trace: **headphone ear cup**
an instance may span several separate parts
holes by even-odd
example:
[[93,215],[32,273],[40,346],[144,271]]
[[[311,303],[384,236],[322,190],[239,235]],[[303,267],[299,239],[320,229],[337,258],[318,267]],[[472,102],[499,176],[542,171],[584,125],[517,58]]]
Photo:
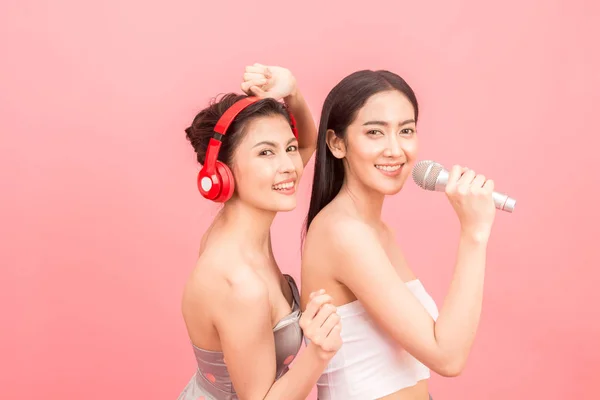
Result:
[[207,199],[212,200],[215,196],[215,192],[218,193],[220,192],[220,184],[218,180],[218,176],[214,175],[206,175],[204,167],[198,172],[197,183],[198,189],[202,196]]
[[213,201],[220,202],[224,202],[230,199],[233,194],[235,185],[233,175],[230,169],[226,165],[219,161],[217,161],[216,166],[216,172],[220,179],[221,185],[221,192]]

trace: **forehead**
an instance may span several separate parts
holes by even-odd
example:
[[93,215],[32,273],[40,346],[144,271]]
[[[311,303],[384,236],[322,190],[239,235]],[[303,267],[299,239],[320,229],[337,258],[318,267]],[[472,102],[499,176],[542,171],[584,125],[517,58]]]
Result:
[[246,130],[242,145],[251,147],[260,142],[267,141],[277,143],[286,143],[294,136],[290,125],[284,116],[280,115],[270,115],[256,118],[250,121],[246,127]]
[[389,90],[391,91],[380,92],[370,97],[359,111],[356,118],[356,122],[362,123],[375,120],[379,121],[394,122],[414,119],[414,109],[412,104],[404,94],[396,90]]

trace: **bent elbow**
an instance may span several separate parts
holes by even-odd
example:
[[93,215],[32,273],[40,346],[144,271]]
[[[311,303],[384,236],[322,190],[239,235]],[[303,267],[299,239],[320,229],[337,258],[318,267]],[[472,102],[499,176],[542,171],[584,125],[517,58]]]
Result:
[[458,377],[464,370],[467,361],[460,357],[455,357],[431,369],[439,375],[445,377]]
[[439,370],[435,370],[436,373],[444,377],[457,377],[462,373],[463,369],[462,367],[457,367],[452,365],[448,365],[438,369]]

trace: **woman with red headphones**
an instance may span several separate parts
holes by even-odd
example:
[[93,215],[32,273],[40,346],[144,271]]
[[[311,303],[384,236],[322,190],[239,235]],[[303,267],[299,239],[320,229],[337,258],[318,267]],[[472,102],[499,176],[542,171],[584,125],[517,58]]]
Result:
[[[202,239],[198,261],[184,289],[182,311],[197,363],[197,371],[179,396],[179,400],[287,399],[306,399],[327,364],[341,346],[340,321],[330,296],[322,290],[312,293],[305,311],[301,313],[298,288],[291,276],[282,274],[274,258],[271,246],[270,227],[277,212],[294,210],[296,203],[296,192],[303,169],[315,150],[317,133],[310,111],[289,70],[279,67],[256,64],[246,67],[241,87],[246,95],[227,94],[198,113],[186,133],[203,168],[198,175],[198,188],[203,197],[224,205]],[[304,335],[310,342],[305,350],[298,355]]]

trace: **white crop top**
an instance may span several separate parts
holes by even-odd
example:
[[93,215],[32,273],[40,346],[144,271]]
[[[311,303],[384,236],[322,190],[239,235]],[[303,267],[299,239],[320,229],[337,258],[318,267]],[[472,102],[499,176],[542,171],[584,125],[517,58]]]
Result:
[[[414,386],[419,381],[430,377],[429,369],[406,351],[398,347],[372,320],[360,302],[356,301],[337,307],[337,311],[342,321],[342,335],[343,345],[330,362],[317,383],[319,400],[371,400],[386,396],[407,387]],[[404,283],[423,305],[435,321],[438,317],[438,310],[436,304],[418,279]]]

